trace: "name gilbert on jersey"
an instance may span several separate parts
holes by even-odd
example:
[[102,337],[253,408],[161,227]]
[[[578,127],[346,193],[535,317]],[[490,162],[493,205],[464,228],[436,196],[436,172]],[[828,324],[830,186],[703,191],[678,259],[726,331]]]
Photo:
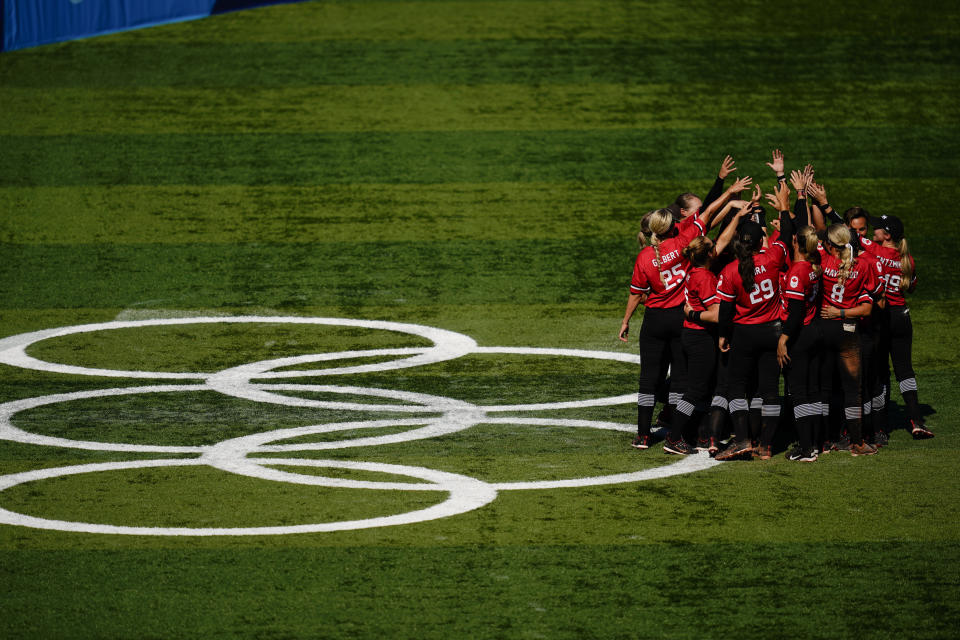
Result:
[[680,250],[675,250],[669,253],[661,255],[660,261],[653,257],[652,264],[656,267],[660,267],[662,263],[667,263],[679,257],[680,255]]

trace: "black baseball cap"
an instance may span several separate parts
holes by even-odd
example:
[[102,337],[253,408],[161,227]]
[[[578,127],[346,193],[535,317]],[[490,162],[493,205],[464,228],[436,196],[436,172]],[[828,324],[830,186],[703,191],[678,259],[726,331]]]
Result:
[[888,232],[894,241],[898,241],[902,239],[904,234],[904,229],[902,221],[898,218],[894,216],[882,215],[881,217],[869,217],[870,224],[876,229],[883,229]]

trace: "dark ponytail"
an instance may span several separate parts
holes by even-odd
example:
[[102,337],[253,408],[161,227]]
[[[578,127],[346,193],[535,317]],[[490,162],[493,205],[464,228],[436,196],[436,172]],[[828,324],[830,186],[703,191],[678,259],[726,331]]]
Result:
[[750,221],[741,224],[736,238],[733,243],[734,254],[738,261],[738,269],[745,291],[751,291],[755,285],[755,265],[753,256],[762,244],[763,231],[759,224]]

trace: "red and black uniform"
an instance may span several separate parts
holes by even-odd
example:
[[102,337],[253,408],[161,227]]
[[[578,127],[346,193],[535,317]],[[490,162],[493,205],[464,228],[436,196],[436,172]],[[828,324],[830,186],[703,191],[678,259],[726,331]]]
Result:
[[[851,444],[863,443],[861,392],[861,368],[860,323],[855,319],[827,319],[819,317],[818,324],[823,344],[820,378],[822,412],[828,413],[833,384],[833,373],[838,372],[843,395],[844,420]],[[877,288],[878,279],[870,263],[861,257],[855,258],[845,280],[840,281],[841,260],[821,248],[822,280],[822,308],[832,307],[843,310],[850,310],[864,303],[872,303],[870,286]]]
[[689,262],[682,254],[682,250],[694,238],[705,233],[705,229],[698,217],[692,223],[674,226],[677,235],[662,240],[657,247],[649,246],[640,251],[635,262],[630,291],[634,294],[646,294],[645,309],[639,337],[641,367],[638,388],[638,436],[649,436],[657,385],[662,373],[666,370],[665,360],[669,358],[671,366],[671,387],[669,403],[674,405],[681,399],[686,383],[686,370],[681,341],[681,333],[683,322],[684,285]]
[[809,261],[799,261],[793,263],[786,275],[781,298],[781,317],[783,324],[783,334],[788,336],[787,347],[790,361],[785,370],[786,386],[793,408],[795,423],[801,449],[807,451],[813,449],[817,440],[816,427],[819,423],[821,411],[819,401],[819,366],[818,355],[821,348],[821,342],[818,327],[814,322],[819,310],[820,277],[817,269]]
[[760,435],[760,445],[770,447],[780,412],[779,387],[779,365],[775,356],[780,333],[780,269],[787,257],[786,247],[778,241],[769,245],[769,250],[753,255],[754,284],[749,290],[744,287],[739,261],[732,262],[722,271],[718,284],[718,296],[721,301],[720,335],[730,339],[729,380],[730,411],[738,443],[749,440],[749,403],[747,397],[748,383],[753,372],[757,373],[757,392],[762,400],[762,429]]
[[718,301],[716,290],[718,278],[712,271],[703,267],[693,267],[687,275],[684,292],[685,301],[692,307],[691,316],[685,318],[681,335],[681,341],[687,374],[687,385],[682,397],[677,403],[671,422],[670,440],[676,442],[685,436],[690,441],[696,438],[692,428],[695,422],[692,418],[695,412],[702,413],[707,411],[711,393],[714,389],[718,350],[715,323],[701,323],[696,317]]
[[868,263],[870,276],[866,285],[871,294],[874,305],[869,316],[859,319],[861,353],[861,390],[863,433],[865,439],[875,439],[875,432],[879,429],[886,429],[885,396],[888,383],[883,381],[879,365],[880,361],[878,355],[881,327],[886,320],[886,313],[877,303],[884,297],[885,283],[881,276],[881,267],[877,258],[873,251],[877,245],[865,237],[854,235],[852,241],[856,254]]
[[[903,293],[913,291],[917,282],[915,264],[911,255],[910,261],[915,270],[908,283],[904,281],[901,264],[901,258],[898,250],[873,243],[870,250],[876,256],[880,269],[880,277],[886,285],[886,307],[882,312],[882,320],[879,324],[877,359],[878,374],[881,380],[890,383],[890,361],[892,361],[894,372],[911,420],[918,424],[923,424],[919,409],[918,390],[914,370],[912,366],[912,323],[909,310]],[[883,401],[881,406],[885,411],[886,405]],[[884,400],[888,394],[884,393]]]

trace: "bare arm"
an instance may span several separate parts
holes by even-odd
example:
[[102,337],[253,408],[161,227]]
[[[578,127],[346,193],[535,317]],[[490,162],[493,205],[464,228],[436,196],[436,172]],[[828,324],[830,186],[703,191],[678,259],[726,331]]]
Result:
[[739,193],[752,184],[752,178],[747,176],[737,179],[719,198],[710,203],[710,205],[704,208],[700,215],[700,219],[705,227],[709,224],[710,220],[714,213],[721,209],[734,195]]
[[821,309],[821,317],[828,319],[842,318],[846,319],[851,318],[858,318],[870,315],[872,308],[872,302],[865,302],[851,309],[842,310],[832,306],[827,306]]

